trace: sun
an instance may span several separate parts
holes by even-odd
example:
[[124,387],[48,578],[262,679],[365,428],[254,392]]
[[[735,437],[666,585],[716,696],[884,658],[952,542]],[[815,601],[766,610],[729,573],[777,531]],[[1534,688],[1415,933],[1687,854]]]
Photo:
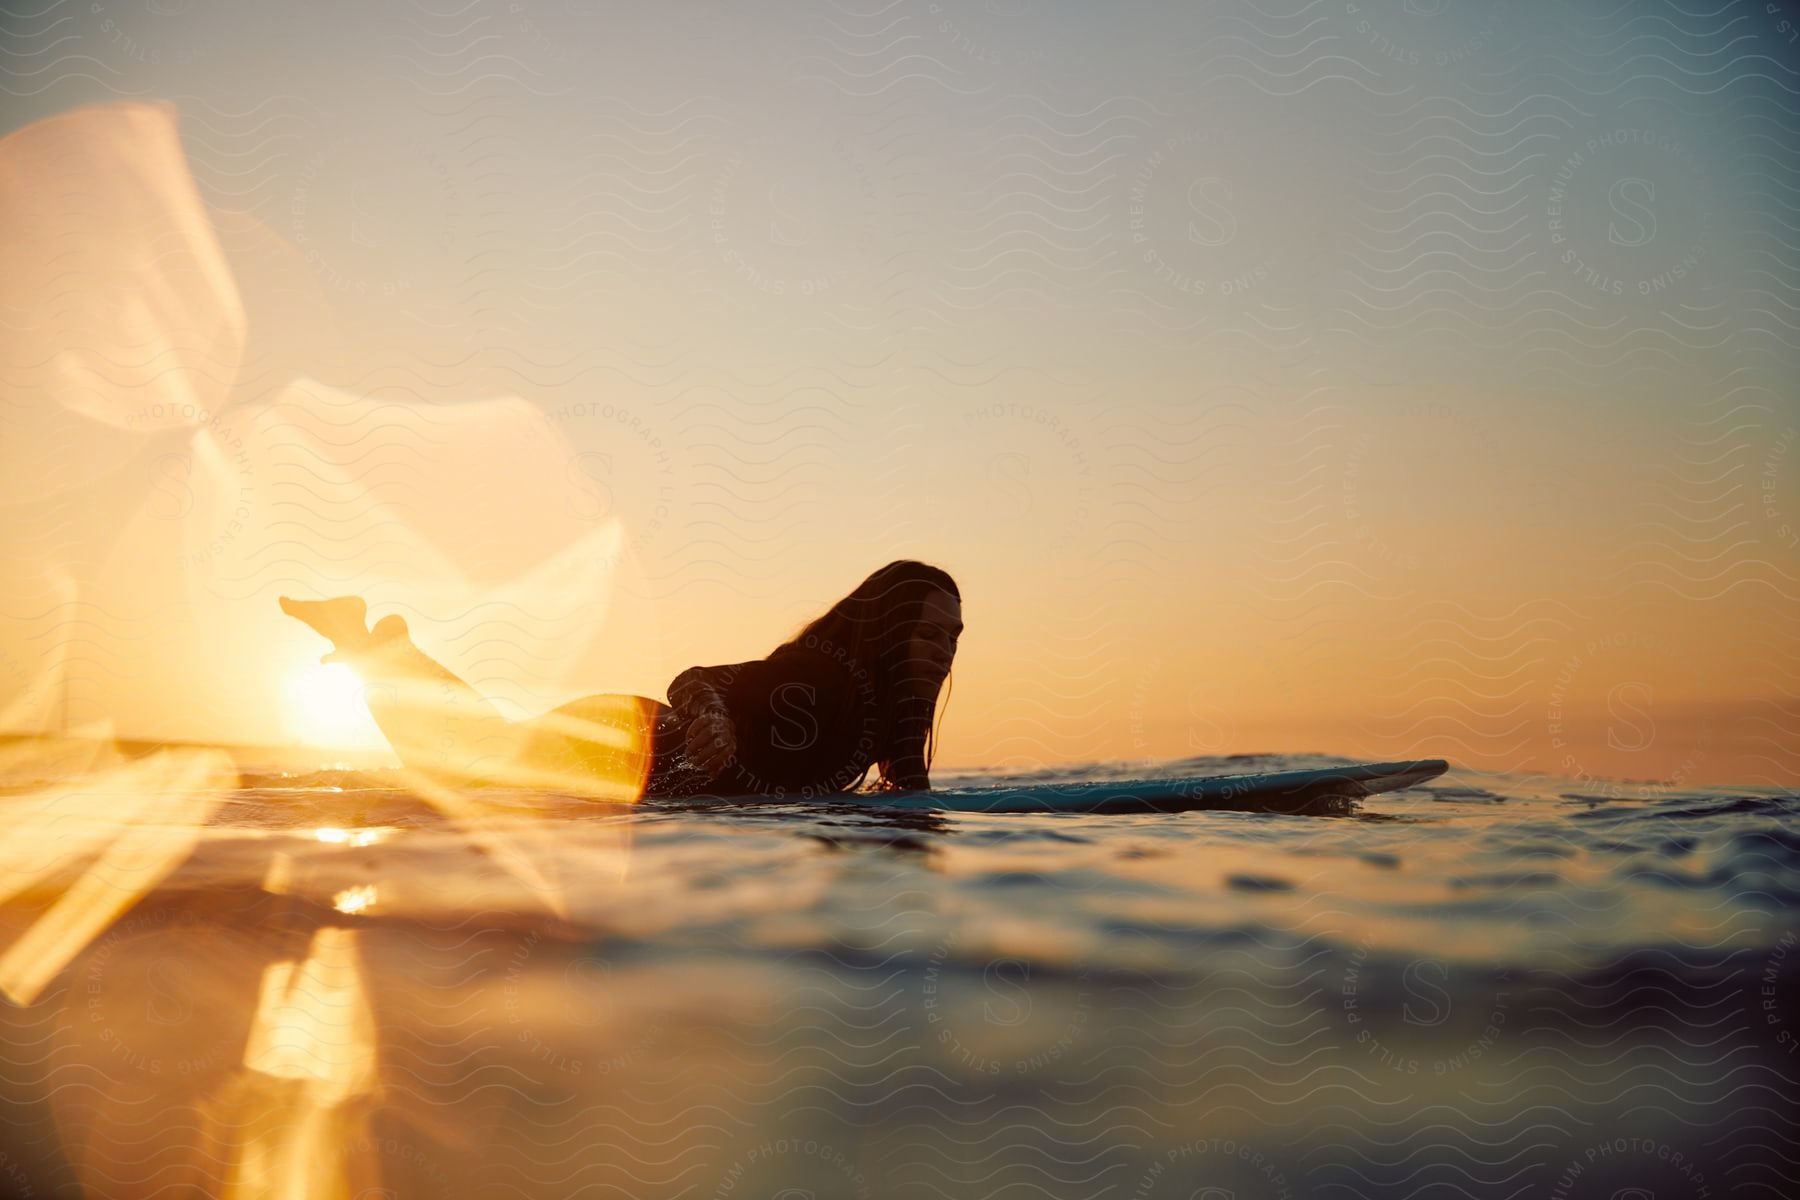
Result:
[[387,744],[369,713],[363,697],[363,682],[349,666],[341,663],[304,665],[290,677],[286,690],[286,725],[291,736],[311,746],[334,749],[381,749]]

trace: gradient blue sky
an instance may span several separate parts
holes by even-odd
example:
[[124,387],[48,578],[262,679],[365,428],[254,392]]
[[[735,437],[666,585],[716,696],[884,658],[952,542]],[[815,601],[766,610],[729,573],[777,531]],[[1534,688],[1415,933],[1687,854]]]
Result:
[[[30,726],[57,719],[47,679],[69,677],[69,707],[142,736],[293,737],[281,690],[315,648],[273,610],[277,591],[360,591],[410,618],[421,641],[522,713],[597,689],[657,693],[684,666],[758,655],[879,562],[904,554],[939,560],[964,582],[969,627],[944,728],[944,761],[1001,765],[1266,750],[1445,756],[1481,768],[1760,782],[1795,778],[1796,316],[1796,42],[1766,7],[1393,2],[1087,6],[1061,3],[667,4],[622,11],[528,0],[455,7],[59,3],[8,13],[0,73],[6,130],[92,103],[164,99],[240,290],[250,341],[219,418],[254,458],[254,486],[182,426],[151,434],[109,478],[14,510],[1,668]],[[40,344],[10,340],[9,411],[47,402],[22,375]],[[195,559],[242,495],[251,512],[228,552]],[[78,436],[34,462],[92,461]]]

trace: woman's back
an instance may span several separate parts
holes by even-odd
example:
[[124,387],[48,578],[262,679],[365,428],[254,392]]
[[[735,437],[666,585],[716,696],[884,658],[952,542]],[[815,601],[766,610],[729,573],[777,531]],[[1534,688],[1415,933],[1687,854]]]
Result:
[[873,678],[867,669],[821,645],[784,647],[768,658],[723,666],[694,668],[677,677],[670,689],[672,700],[690,689],[711,689],[723,704],[736,734],[736,755],[712,780],[695,782],[681,768],[683,729],[678,721],[665,722],[647,794],[678,794],[701,790],[723,794],[810,795],[845,791],[860,782],[881,757],[879,718]]

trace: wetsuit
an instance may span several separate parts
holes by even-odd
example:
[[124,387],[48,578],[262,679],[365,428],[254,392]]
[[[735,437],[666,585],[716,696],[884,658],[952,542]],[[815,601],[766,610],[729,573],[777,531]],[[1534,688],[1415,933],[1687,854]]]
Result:
[[[907,787],[928,787],[923,758],[924,728],[916,719],[904,724],[890,754],[882,744],[878,702],[870,673],[849,663],[844,655],[803,647],[785,647],[765,659],[723,666],[689,668],[676,677],[669,689],[671,704],[662,707],[655,721],[654,752],[645,795],[748,794],[801,797],[845,791],[856,786],[881,760],[888,760],[893,783]],[[732,762],[711,779],[685,759],[686,726],[707,702],[721,702],[733,725],[737,752]]]

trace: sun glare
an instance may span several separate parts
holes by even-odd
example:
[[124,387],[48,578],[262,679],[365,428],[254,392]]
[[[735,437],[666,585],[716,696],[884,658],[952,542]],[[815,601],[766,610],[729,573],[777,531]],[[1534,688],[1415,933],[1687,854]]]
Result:
[[379,749],[387,744],[368,711],[362,696],[363,683],[351,668],[341,663],[309,665],[292,675],[287,688],[287,724],[290,735],[311,746],[336,749]]

